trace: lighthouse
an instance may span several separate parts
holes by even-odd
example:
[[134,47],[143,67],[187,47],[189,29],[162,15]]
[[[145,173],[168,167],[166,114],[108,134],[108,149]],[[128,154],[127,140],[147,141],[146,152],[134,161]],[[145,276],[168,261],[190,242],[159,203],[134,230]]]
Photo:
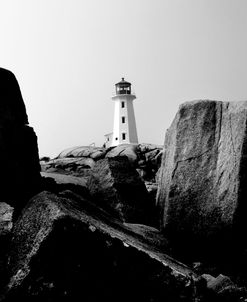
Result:
[[119,83],[115,84],[115,92],[111,99],[114,101],[114,115],[113,132],[106,135],[106,146],[116,146],[120,144],[138,144],[138,141],[136,125],[135,116],[134,112],[133,101],[136,97],[131,90],[131,83],[125,81],[123,77]]

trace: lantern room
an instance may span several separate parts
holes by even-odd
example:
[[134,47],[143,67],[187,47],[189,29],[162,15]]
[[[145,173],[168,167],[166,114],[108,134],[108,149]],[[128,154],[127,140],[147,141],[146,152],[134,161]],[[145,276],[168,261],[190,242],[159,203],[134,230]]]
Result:
[[127,94],[131,94],[131,83],[128,82],[123,79],[125,78],[122,78],[122,79],[119,83],[115,84],[116,92],[117,95]]

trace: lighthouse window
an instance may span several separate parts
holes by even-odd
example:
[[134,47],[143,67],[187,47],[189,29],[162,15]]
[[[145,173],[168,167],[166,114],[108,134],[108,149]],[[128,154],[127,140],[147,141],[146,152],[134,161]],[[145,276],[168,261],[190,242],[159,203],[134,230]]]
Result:
[[125,117],[122,117],[122,123],[125,123]]
[[126,133],[122,133],[122,140],[125,140],[126,138]]
[[121,107],[124,108],[125,107],[125,103],[123,102],[121,102]]

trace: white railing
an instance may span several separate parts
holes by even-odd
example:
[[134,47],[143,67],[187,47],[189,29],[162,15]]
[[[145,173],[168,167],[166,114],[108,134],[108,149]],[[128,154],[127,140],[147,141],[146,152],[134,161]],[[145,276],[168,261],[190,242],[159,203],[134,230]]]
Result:
[[136,96],[135,92],[133,91],[131,91],[131,94],[126,94],[128,93],[124,94],[117,94],[115,90],[112,94],[112,96],[121,95],[132,95]]

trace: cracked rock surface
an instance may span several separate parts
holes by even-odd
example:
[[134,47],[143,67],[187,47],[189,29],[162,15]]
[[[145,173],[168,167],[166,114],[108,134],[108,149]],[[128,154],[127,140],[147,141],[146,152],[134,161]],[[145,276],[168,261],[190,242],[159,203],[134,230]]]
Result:
[[166,133],[164,152],[159,177],[157,200],[161,219],[161,226],[166,235],[182,245],[186,242],[190,249],[208,250],[209,245],[214,250],[223,244],[240,244],[241,229],[246,227],[247,220],[245,218],[246,203],[243,198],[246,194],[246,174],[247,145],[246,136],[247,102],[232,103],[206,100],[207,101],[195,101],[182,104],[171,126]]
[[31,200],[14,226],[13,231],[12,243],[8,258],[8,281],[0,296],[0,300],[6,302],[23,300],[32,302],[43,301],[192,301],[194,290],[192,279],[198,276],[188,267],[165,254],[166,245],[165,240],[158,231],[153,228],[139,225],[123,224],[88,201],[70,192],[65,192],[58,195],[47,192],[42,192]]
[[108,211],[114,216],[125,222],[136,223],[140,223],[150,225],[155,225],[156,221],[156,216],[155,207],[151,200],[145,185],[135,168],[129,161],[127,157],[116,157],[112,158],[106,158],[98,161],[95,165],[88,180],[87,185],[90,193],[95,203],[100,207]]

